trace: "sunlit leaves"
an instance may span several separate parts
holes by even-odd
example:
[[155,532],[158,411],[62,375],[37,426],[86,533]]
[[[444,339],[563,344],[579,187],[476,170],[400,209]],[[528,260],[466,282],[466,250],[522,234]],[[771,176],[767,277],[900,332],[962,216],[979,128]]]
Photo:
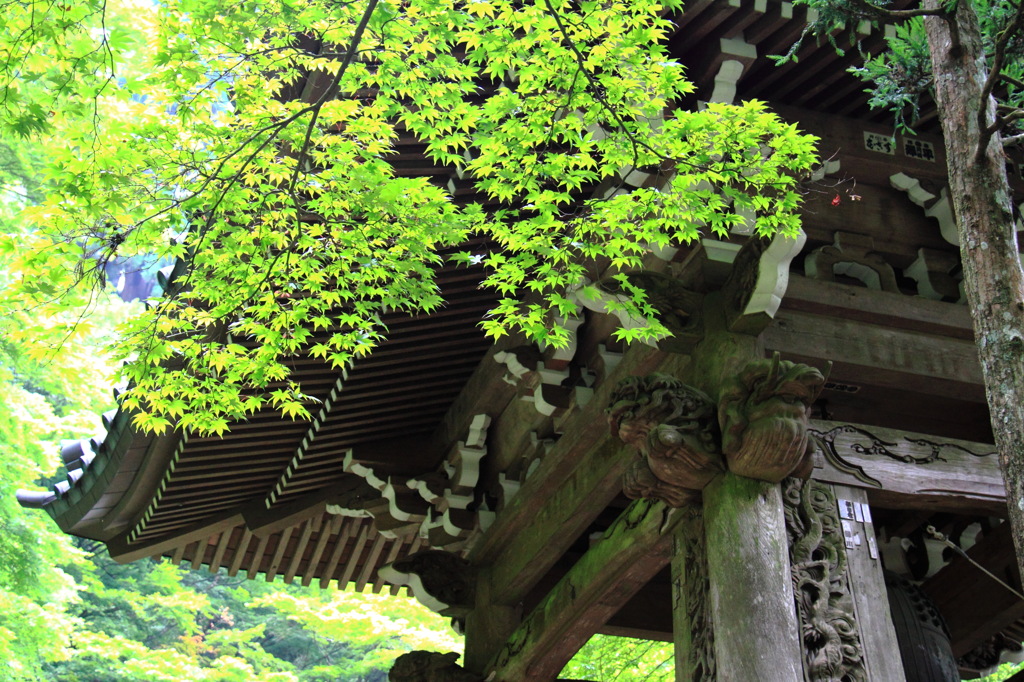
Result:
[[[75,42],[91,36],[120,77],[98,89],[89,78],[70,81],[71,92],[49,97],[52,193],[31,213],[42,243],[65,244],[41,257],[26,256],[18,264],[28,305],[45,307],[76,282],[74,263],[86,257],[151,253],[188,262],[170,291],[128,327],[118,353],[131,360],[123,372],[132,385],[124,400],[142,429],[221,433],[234,421],[267,409],[305,419],[316,405],[291,379],[289,358],[308,353],[341,368],[372,351],[386,336],[385,315],[429,313],[444,305],[434,278],[447,253],[458,250],[456,262],[484,266],[487,285],[502,298],[481,325],[493,337],[520,330],[533,339],[560,346],[569,339],[556,320],[574,313],[571,295],[598,261],[622,271],[639,267],[648,249],[684,243],[709,233],[725,234],[742,225],[760,234],[797,231],[795,182],[814,160],[812,142],[755,103],[684,111],[672,107],[693,89],[663,46],[677,2],[529,0],[420,0],[344,3],[279,0],[258,6],[191,0],[175,0],[144,9],[136,32],[115,39],[76,25]],[[642,341],[665,333],[639,290],[615,304],[645,324],[619,333]],[[430,178],[395,154],[410,145],[442,167]],[[472,199],[456,198],[448,177],[472,184]],[[470,234],[495,246],[466,250]],[[82,14],[81,25],[94,27],[104,14]],[[624,180],[644,176],[641,190]]]

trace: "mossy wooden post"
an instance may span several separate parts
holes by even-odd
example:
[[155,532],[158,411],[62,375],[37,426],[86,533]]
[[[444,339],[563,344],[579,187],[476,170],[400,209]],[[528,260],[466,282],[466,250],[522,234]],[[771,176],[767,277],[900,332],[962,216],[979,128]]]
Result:
[[[703,505],[708,581],[708,611],[713,630],[714,677],[691,678],[686,666],[677,666],[677,680],[704,679],[792,682],[803,678],[799,634],[788,555],[787,538],[779,483],[768,483],[725,473],[704,488]],[[725,301],[718,295],[709,295],[705,301],[706,336],[695,351],[688,381],[717,400],[725,384],[748,363],[765,358],[757,337],[729,332],[725,319]],[[676,632],[677,648],[691,639],[690,633]],[[685,616],[677,615],[677,625],[688,620]]]
[[483,567],[477,575],[475,608],[467,615],[465,627],[466,634],[465,641],[464,667],[468,670],[482,675],[493,658],[519,624],[521,614],[519,608],[492,603],[491,590],[491,570]]

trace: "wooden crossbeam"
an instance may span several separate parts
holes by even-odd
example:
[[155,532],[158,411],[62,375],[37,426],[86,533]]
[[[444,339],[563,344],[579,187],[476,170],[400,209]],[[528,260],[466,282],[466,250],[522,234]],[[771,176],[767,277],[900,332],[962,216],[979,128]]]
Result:
[[762,334],[766,351],[781,351],[785,357],[795,356],[813,365],[835,360],[856,368],[856,373],[865,383],[894,388],[915,388],[924,393],[959,398],[983,395],[981,370],[975,345],[972,341],[927,335],[892,327],[789,310],[780,310],[773,325]]
[[812,420],[811,429],[815,448],[813,477],[819,480],[867,489],[872,503],[884,507],[1001,515],[1005,515],[1005,489],[994,445],[944,438],[885,428],[819,420]]
[[671,560],[673,528],[684,518],[685,512],[670,509],[660,502],[639,500],[632,503],[524,620],[497,655],[492,665],[494,682],[553,679],[586,640]]

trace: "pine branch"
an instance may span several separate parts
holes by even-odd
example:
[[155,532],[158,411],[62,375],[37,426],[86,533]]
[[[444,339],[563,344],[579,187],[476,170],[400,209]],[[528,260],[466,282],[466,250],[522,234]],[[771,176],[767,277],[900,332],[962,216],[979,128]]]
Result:
[[988,101],[1001,77],[1008,44],[1024,27],[1024,3],[1018,3],[1014,16],[1004,29],[998,34],[991,66],[982,90],[978,113],[978,124],[980,132],[978,147],[976,151],[976,159],[979,163],[985,158],[985,151],[993,134],[1000,130],[1008,123],[1019,118],[1018,112],[1014,112],[1006,117],[997,116],[995,120],[990,126],[987,122]]
[[1002,143],[1004,148],[1024,143],[1024,133],[1011,136],[1002,138]]
[[936,8],[920,7],[915,9],[901,10],[889,9],[864,0],[853,0],[852,4],[863,13],[864,18],[870,18],[893,21],[904,21],[915,17],[930,16],[949,16],[949,11],[941,7]]

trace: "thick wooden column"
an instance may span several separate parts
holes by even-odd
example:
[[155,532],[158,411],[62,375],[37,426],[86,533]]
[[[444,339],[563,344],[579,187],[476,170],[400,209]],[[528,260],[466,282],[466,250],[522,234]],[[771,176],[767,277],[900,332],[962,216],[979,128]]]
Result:
[[780,486],[726,473],[703,490],[711,618],[714,628],[714,645],[717,680],[749,680],[787,682],[803,679],[800,647]]
[[[713,663],[714,676],[691,677],[684,666],[677,666],[677,680],[704,679],[792,682],[803,678],[799,632],[792,585],[780,484],[762,482],[726,473],[712,481],[702,492],[708,580],[707,599],[713,639]],[[695,350],[688,382],[707,393],[717,403],[725,385],[749,363],[765,359],[758,338],[729,331],[725,317],[726,302],[720,294],[706,296],[704,314],[707,334]],[[684,630],[676,632],[677,650],[686,650],[695,635]],[[681,614],[676,622],[681,626],[689,619]],[[697,571],[696,567],[686,566],[684,572]]]

